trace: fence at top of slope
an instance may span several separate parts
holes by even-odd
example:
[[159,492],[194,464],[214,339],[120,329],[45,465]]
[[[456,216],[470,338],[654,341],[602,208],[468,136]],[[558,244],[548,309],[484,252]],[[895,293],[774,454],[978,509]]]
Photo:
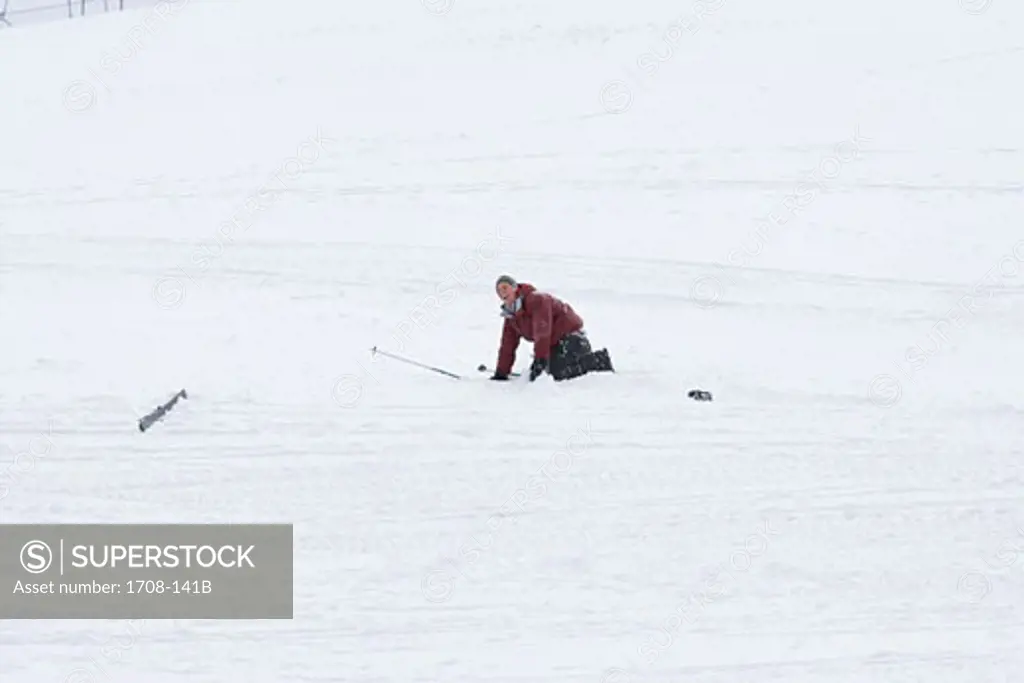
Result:
[[99,13],[150,6],[156,4],[157,0],[0,0],[0,28],[18,26],[46,21],[79,17]]

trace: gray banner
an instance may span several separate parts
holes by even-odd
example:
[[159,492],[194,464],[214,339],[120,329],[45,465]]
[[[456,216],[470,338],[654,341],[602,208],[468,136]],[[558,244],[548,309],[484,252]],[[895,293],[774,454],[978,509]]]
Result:
[[0,525],[0,530],[0,619],[293,619],[293,525]]

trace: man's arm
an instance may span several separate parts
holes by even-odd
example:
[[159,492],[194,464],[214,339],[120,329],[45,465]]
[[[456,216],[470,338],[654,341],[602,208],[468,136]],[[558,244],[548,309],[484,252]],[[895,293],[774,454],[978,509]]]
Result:
[[521,337],[510,320],[505,320],[503,328],[495,376],[508,376],[511,371],[515,361],[517,349],[521,341]]

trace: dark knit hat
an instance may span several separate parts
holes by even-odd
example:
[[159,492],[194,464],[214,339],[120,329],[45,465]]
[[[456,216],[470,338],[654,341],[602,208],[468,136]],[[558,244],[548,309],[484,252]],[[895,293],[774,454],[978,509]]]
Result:
[[513,287],[517,287],[519,285],[516,281],[512,276],[508,275],[501,275],[496,281],[494,286],[496,290],[498,286],[503,283],[507,284]]

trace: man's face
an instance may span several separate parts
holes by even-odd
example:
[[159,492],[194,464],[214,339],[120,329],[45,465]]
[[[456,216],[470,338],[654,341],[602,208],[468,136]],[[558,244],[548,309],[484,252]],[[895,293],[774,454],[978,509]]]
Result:
[[507,307],[511,308],[513,306],[516,296],[516,287],[505,282],[501,282],[497,286],[496,290],[499,297]]

